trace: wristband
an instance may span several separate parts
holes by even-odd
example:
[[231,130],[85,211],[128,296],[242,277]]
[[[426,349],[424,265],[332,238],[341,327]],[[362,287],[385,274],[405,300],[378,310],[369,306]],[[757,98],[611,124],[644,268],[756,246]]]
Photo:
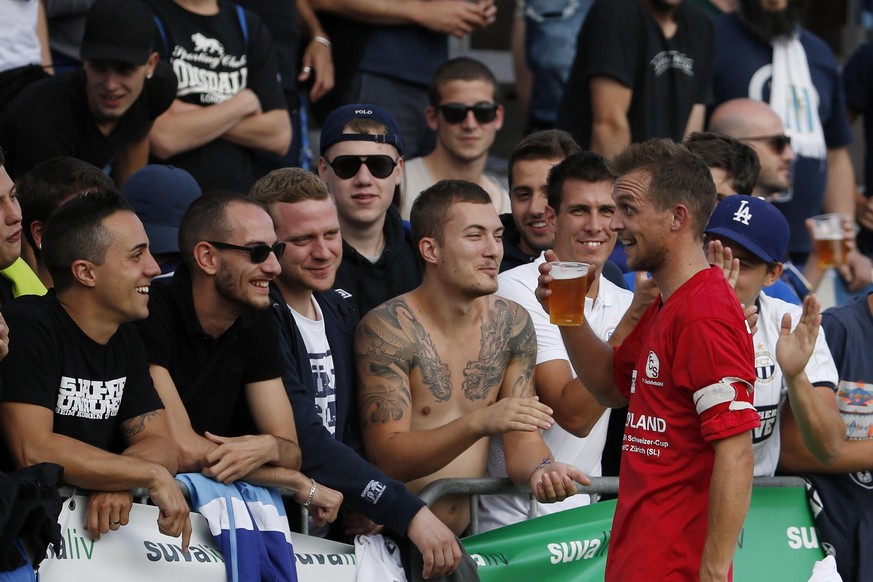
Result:
[[553,462],[551,455],[549,455],[540,462],[531,473],[529,479],[532,478],[534,473],[541,468]]
[[318,485],[314,480],[315,479],[310,478],[311,484],[307,499],[302,505],[305,508],[309,508],[311,504]]
[[330,40],[326,37],[322,36],[314,36],[311,41],[317,42],[324,45],[329,48],[331,48],[332,44]]

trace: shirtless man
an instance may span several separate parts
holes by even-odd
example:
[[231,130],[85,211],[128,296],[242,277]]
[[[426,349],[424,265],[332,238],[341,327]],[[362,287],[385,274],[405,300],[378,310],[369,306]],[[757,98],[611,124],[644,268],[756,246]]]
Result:
[[[440,477],[483,477],[488,453],[489,436],[503,435],[508,476],[516,483],[529,484],[539,502],[561,501],[576,492],[574,480],[584,484],[591,482],[577,468],[555,461],[538,431],[553,425],[552,410],[534,396],[533,375],[536,356],[536,339],[533,324],[524,307],[496,295],[498,270],[503,251],[501,240],[503,227],[486,191],[471,182],[444,180],[422,192],[411,211],[412,235],[425,264],[423,283],[419,287],[368,312],[357,329],[355,348],[360,387],[358,396],[365,449],[370,460],[389,475],[403,481],[413,493]],[[458,535],[469,524],[469,508],[464,498],[444,497],[432,509]]]

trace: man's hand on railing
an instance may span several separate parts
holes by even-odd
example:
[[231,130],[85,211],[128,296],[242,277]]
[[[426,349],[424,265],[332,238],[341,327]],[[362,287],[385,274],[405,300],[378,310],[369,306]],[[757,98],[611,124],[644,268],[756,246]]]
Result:
[[129,515],[133,501],[132,493],[128,491],[112,492],[92,491],[89,497],[86,523],[86,527],[93,540],[99,540],[101,535],[113,531],[117,531],[120,527],[129,524]]
[[575,481],[588,486],[591,482],[588,477],[575,467],[561,462],[549,462],[540,465],[532,472],[529,481],[532,492],[538,501],[542,503],[549,503],[561,501],[573,495],[577,492]]

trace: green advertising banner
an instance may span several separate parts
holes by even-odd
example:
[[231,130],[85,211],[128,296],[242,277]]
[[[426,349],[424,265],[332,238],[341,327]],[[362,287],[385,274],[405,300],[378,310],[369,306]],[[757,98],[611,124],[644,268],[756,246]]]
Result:
[[[465,547],[479,566],[479,574],[483,582],[504,582],[510,580],[535,580],[539,582],[601,582],[604,577],[606,556],[615,505],[615,501],[608,501],[534,519],[463,539]],[[808,581],[815,562],[825,557],[817,539],[804,488],[758,488],[753,490],[751,507],[739,539],[734,561],[734,580],[744,582],[783,580]]]

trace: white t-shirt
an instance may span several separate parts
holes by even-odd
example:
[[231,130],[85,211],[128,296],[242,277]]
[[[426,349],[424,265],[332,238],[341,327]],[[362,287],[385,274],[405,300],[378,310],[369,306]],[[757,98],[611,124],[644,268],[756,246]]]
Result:
[[[759,315],[756,333],[753,337],[755,357],[756,380],[754,390],[754,404],[760,416],[761,425],[752,432],[755,457],[754,476],[774,476],[780,452],[780,414],[788,393],[781,370],[776,361],[776,344],[780,336],[782,315],[789,312],[792,317],[792,331],[798,323],[802,312],[802,307],[762,294],[758,297]],[[836,391],[839,379],[836,367],[826,342],[824,330],[820,328],[815,347],[805,370],[811,384],[831,383]]]
[[[535,296],[539,273],[538,268],[545,258],[541,255],[538,259],[500,274],[498,295],[517,302],[530,313],[537,336],[537,365],[554,360],[563,360],[570,363],[558,326],[553,325]],[[606,437],[609,414],[607,409],[585,439],[577,437],[556,424],[542,434],[556,460],[574,465],[588,476],[602,476],[601,459]],[[630,304],[633,296],[631,292],[616,286],[601,275],[597,300],[585,299],[585,317],[594,332],[605,341],[610,337]],[[480,496],[480,531],[485,531],[527,519],[530,498],[525,495]],[[507,477],[501,437],[492,438],[487,471],[489,477]],[[537,516],[590,504],[589,495],[578,494],[560,503],[544,504],[537,503]],[[574,379],[577,374],[570,366]]]
[[[401,183],[401,200],[400,211],[402,219],[409,220],[413,203],[421,192],[433,185],[435,181],[428,169],[422,157],[409,160],[404,163],[404,171]],[[506,213],[511,211],[508,192],[493,178],[483,173],[480,184],[489,194],[498,214]]]
[[289,306],[290,311],[300,331],[307,349],[312,372],[316,387],[315,404],[319,416],[323,424],[333,436],[336,431],[336,390],[335,371],[333,359],[326,335],[322,312],[317,302],[312,299],[317,316],[317,320],[312,320],[297,312]]
[[3,24],[0,28],[0,72],[23,66],[41,63],[41,53],[39,40],[36,34],[39,1],[0,0],[0,12]]

